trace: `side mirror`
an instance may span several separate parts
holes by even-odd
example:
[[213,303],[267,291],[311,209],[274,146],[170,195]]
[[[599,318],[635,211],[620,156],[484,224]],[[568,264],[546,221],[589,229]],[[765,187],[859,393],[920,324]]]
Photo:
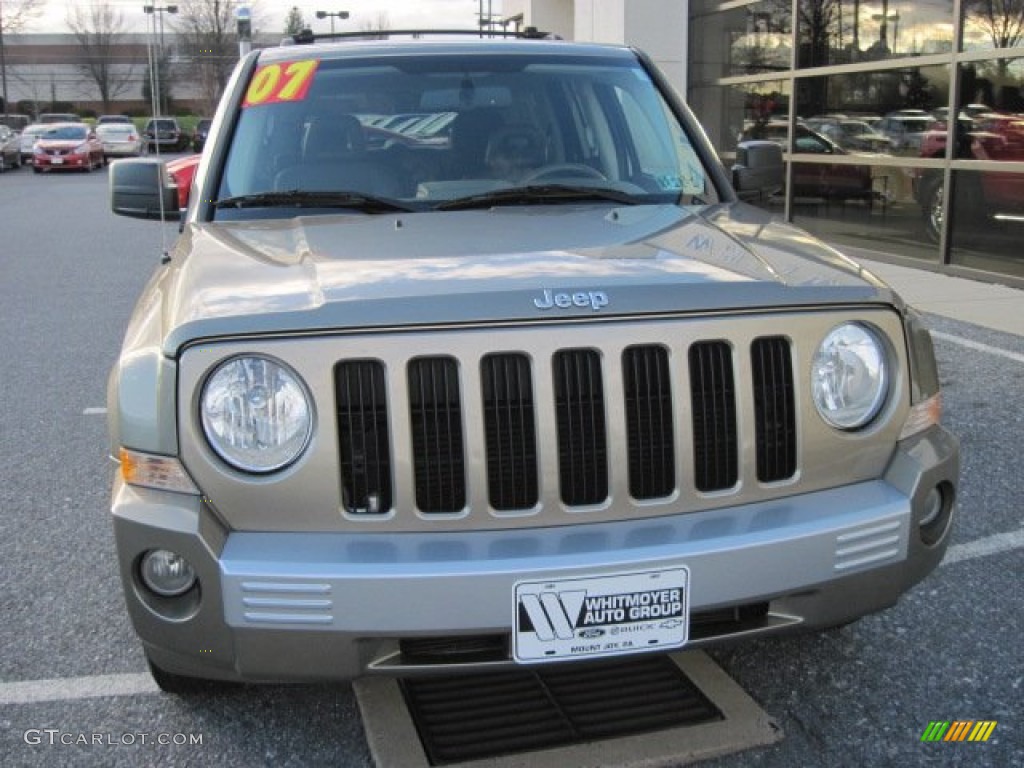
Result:
[[759,140],[738,143],[736,155],[736,163],[732,168],[733,185],[741,199],[762,198],[775,193],[782,189],[785,183],[785,168],[782,149],[776,142]]
[[157,158],[134,158],[117,160],[110,165],[109,178],[111,208],[114,214],[137,218],[170,221],[175,221],[181,218],[178,201],[178,190],[166,170],[165,160]]

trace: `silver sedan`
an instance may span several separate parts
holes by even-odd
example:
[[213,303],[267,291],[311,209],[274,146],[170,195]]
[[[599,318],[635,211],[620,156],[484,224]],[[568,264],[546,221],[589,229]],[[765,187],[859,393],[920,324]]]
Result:
[[124,123],[107,123],[96,126],[96,133],[102,144],[105,157],[124,157],[139,156],[145,153],[145,143],[138,128],[132,124]]

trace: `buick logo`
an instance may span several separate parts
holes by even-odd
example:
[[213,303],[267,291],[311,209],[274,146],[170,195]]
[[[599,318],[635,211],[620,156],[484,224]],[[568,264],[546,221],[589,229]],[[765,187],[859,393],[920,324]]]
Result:
[[537,309],[546,310],[553,308],[589,307],[594,311],[598,311],[609,304],[609,299],[606,293],[601,291],[555,292],[545,288],[541,296],[532,300]]

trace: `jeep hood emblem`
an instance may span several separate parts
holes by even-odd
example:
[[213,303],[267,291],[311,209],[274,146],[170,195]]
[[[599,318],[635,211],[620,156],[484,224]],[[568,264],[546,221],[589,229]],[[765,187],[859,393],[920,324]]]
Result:
[[589,307],[594,311],[598,311],[609,304],[609,299],[606,293],[602,291],[556,292],[544,288],[542,296],[533,299],[534,305],[539,309],[545,310],[553,308]]

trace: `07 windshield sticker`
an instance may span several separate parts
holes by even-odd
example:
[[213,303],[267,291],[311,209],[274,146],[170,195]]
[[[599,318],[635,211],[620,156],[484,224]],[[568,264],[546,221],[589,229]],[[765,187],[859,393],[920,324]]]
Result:
[[320,61],[313,59],[271,64],[259,67],[254,74],[246,92],[245,98],[242,104],[242,108],[269,104],[302,101],[306,96]]

